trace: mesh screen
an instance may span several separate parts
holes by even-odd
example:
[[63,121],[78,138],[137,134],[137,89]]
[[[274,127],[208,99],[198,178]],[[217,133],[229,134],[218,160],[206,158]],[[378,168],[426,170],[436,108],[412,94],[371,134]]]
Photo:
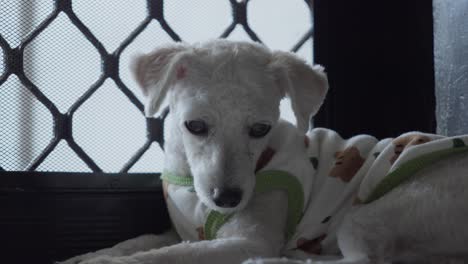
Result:
[[0,76],[2,76],[4,72],[4,64],[5,62],[3,49],[0,49]]
[[[180,0],[142,0],[128,1],[46,0],[24,1],[7,0],[0,2],[0,170],[14,171],[113,172],[157,172],[162,169],[163,153],[160,147],[163,143],[162,118],[145,118],[143,112],[143,97],[129,71],[130,60],[135,54],[147,52],[164,43],[175,41],[195,42],[219,37],[231,39],[261,42],[272,48],[296,52],[308,62],[312,63],[312,0],[208,0],[202,1]],[[282,102],[282,110],[288,109],[288,102]]]

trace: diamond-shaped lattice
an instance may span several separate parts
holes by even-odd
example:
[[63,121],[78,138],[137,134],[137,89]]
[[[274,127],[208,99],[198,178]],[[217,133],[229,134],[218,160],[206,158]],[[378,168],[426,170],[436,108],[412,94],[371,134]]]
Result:
[[253,41],[243,28],[242,26],[238,25],[237,25],[227,38],[227,39],[235,41]]
[[232,22],[232,10],[229,1],[211,0],[196,1],[188,0],[181,0],[177,1],[164,1],[164,9],[165,17],[172,29],[186,42],[202,41],[219,37],[223,32]]
[[[61,13],[51,24],[24,48],[24,68],[26,75],[62,112],[66,112],[73,103],[88,90],[101,74],[101,59],[97,50],[71,22],[65,13]],[[104,171],[113,172],[121,170],[124,165],[146,142],[146,125],[144,117],[115,84],[112,80],[108,80],[86,101],[79,107],[73,118],[73,135],[77,143]],[[50,142],[53,136],[53,119],[48,109],[12,75],[0,88],[0,166],[7,170],[24,170],[44,149]],[[264,43],[273,49],[290,50],[311,27],[311,13],[304,0],[251,0],[247,7],[249,25]],[[110,53],[114,51],[147,16],[147,0],[128,1],[115,0],[110,4],[104,1],[72,0],[72,7],[77,16],[91,31]],[[209,0],[199,1],[180,0],[176,1],[164,1],[164,15],[168,24],[185,41],[192,42],[215,38],[222,34],[233,21],[230,0]],[[0,33],[14,49],[42,22],[53,12],[57,0],[38,0],[34,1],[0,1]],[[143,102],[143,97],[129,70],[130,60],[134,55],[149,52],[159,45],[174,42],[154,19],[143,32],[137,36],[121,54],[119,66],[120,77],[133,93]],[[39,167],[38,170],[55,171],[91,171],[66,143],[62,140]],[[131,168],[130,172],[153,172],[162,170],[163,151],[154,143],[136,164]],[[228,38],[234,40],[253,41],[241,26],[237,25]],[[298,55],[312,63],[312,41],[308,40],[298,51]],[[281,117],[295,121],[287,99],[281,105]],[[5,71],[5,47],[0,47],[0,77]]]
[[74,152],[68,145],[65,141],[62,140],[41,164],[36,171],[43,171],[66,172],[92,172],[87,166]]
[[108,79],[77,111],[74,116],[73,128],[75,140],[92,159],[106,172],[115,172],[120,170],[123,166],[136,152],[139,148],[143,146],[146,140],[146,122],[144,117],[141,113],[116,86],[114,82]]
[[16,1],[10,0],[2,0],[0,3],[0,33],[9,43],[10,47],[15,47],[19,45],[23,39],[53,11],[55,0]]
[[31,161],[40,154],[50,141],[52,137],[53,129],[53,121],[50,112],[23,86],[15,75],[11,75],[8,79],[0,88],[0,167],[9,170],[24,170]]
[[26,47],[24,60],[25,66],[25,72],[28,78],[39,87],[39,88],[50,100],[54,102],[61,112],[66,112],[69,107],[97,80],[101,72],[100,57],[97,51],[75,26],[70,21],[66,15],[62,13],[40,34]]
[[256,32],[260,39],[268,46],[273,49],[290,50],[311,27],[311,14],[309,9],[304,0],[290,0],[286,1],[282,0],[254,0],[249,2],[247,11],[248,13],[248,20],[252,30]]
[[123,40],[137,27],[139,23],[145,19],[147,13],[145,0],[134,0],[130,1],[122,0],[113,0],[111,4],[107,1],[74,0],[73,3],[73,10],[80,19],[103,44],[108,51],[112,51],[116,49]]
[[121,78],[122,80],[127,86],[137,97],[141,102],[144,102],[144,97],[130,70],[131,61],[136,55],[140,54],[144,54],[152,51],[158,46],[163,44],[172,43],[173,41],[161,27],[157,21],[152,21],[146,28],[146,29],[137,36],[134,40],[123,52],[121,56],[119,69]]
[[163,152],[157,143],[153,143],[151,146],[139,160],[128,172],[149,173],[160,172],[163,170],[164,158],[164,154]]

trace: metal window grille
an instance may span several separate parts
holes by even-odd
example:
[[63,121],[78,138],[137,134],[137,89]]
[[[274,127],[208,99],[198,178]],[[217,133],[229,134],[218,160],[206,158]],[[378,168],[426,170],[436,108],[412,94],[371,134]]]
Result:
[[[144,118],[142,99],[122,79],[122,75],[127,69],[122,68],[123,55],[137,38],[155,24],[171,41],[184,41],[184,35],[176,31],[195,30],[196,25],[175,29],[171,25],[171,18],[167,17],[167,5],[174,7],[187,5],[188,1],[148,0],[142,3],[145,7],[141,18],[135,17],[136,27],[132,30],[120,41],[116,42],[109,25],[101,25],[104,18],[83,13],[78,0],[52,0],[22,1],[7,0],[0,3],[0,171],[38,171],[47,162],[58,148],[69,148],[78,159],[63,155],[54,158],[54,162],[73,164],[75,162],[83,163],[92,172],[108,172],[77,138],[76,127],[91,126],[102,122],[113,123],[118,117],[112,115],[113,110],[102,106],[96,95],[110,87],[122,95],[128,106],[139,115],[139,122],[146,122],[146,139],[142,131],[138,131],[139,145],[121,164],[118,172],[129,173],[148,151],[154,142],[163,145],[162,118]],[[252,5],[260,5],[254,8],[262,10],[262,6],[273,4],[274,1],[246,0],[225,0],[224,4],[228,5],[231,21],[218,36],[222,38],[238,38],[239,30],[246,31],[243,37],[262,43],[262,32],[257,32],[251,22],[257,20],[258,16],[251,16]],[[313,34],[312,21],[312,0],[305,0],[304,8],[308,15],[308,22],[300,36],[289,49],[295,53],[305,48],[305,42],[310,44],[310,61],[312,56],[311,38]],[[72,70],[57,65],[51,62],[76,57],[86,64],[84,74],[80,76],[74,76]],[[51,39],[46,32],[65,20],[67,24],[67,29],[76,37],[69,39]],[[21,9],[16,25],[5,19],[14,7]],[[74,54],[73,42],[78,40],[89,48],[82,54]],[[39,150],[31,150],[32,137],[39,138]],[[37,50],[37,41],[50,46],[48,51]],[[46,77],[38,78],[44,68],[52,67]],[[57,80],[56,76],[63,76],[71,79],[65,84]],[[21,155],[22,165],[11,166],[12,161],[18,159]],[[79,78],[88,80],[89,85],[75,84]],[[275,17],[271,17],[269,21],[254,22],[268,26]],[[288,28],[288,21],[280,21],[276,24]],[[35,117],[35,111],[41,112],[41,121]],[[97,144],[103,148],[107,148],[91,140],[84,145]],[[97,115],[103,115],[104,118],[88,121]],[[8,99],[15,90],[15,102]],[[49,89],[61,90],[58,97],[57,92],[51,93]],[[119,134],[119,131],[106,131],[105,133]],[[125,8],[121,8],[121,16],[126,12]],[[147,43],[153,47],[161,43]],[[88,133],[86,137],[93,138],[93,133]],[[68,45],[64,48],[59,46],[64,42]],[[93,10],[94,14],[99,14],[99,10]],[[19,128],[13,132],[11,126]],[[116,3],[106,2],[106,6]],[[49,165],[45,170],[52,170]],[[87,110],[82,109],[88,104]],[[122,154],[114,153],[116,157]],[[106,41],[114,38],[113,42]]]

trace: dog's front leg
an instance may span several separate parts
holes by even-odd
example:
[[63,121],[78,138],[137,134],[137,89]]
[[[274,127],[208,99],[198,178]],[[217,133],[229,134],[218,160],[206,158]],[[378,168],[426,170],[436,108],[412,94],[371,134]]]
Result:
[[225,238],[207,241],[203,241],[191,243],[186,242],[171,246],[145,252],[140,252],[131,256],[121,257],[113,257],[105,256],[80,263],[81,264],[167,264],[185,263],[200,264],[209,264],[213,263],[232,264],[238,264],[247,259],[255,257],[269,257],[276,256],[275,252],[268,245],[265,241],[248,238]]
[[152,249],[156,249],[179,243],[180,239],[174,230],[171,230],[167,232],[159,235],[151,235],[153,234],[144,235],[131,239],[122,242],[110,248],[103,249],[93,252],[77,256],[67,260],[63,262],[58,262],[61,264],[73,264],[80,263],[83,261],[93,259],[97,257],[101,256],[109,258],[111,257],[128,256],[141,251],[147,251]]
[[241,262],[250,258],[261,257],[278,257],[284,242],[284,233],[287,217],[281,213],[287,211],[287,198],[285,192],[279,191],[275,191],[256,196],[255,198],[247,208],[236,214],[218,230],[217,235],[218,239],[190,243],[186,242],[171,246],[145,252],[140,252],[130,256],[114,257],[107,256],[99,257],[79,264],[165,264],[180,263],[203,264],[240,264]]

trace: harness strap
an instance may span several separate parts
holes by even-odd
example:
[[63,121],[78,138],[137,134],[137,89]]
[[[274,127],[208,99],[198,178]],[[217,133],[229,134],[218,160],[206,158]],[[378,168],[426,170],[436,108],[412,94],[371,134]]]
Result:
[[437,161],[448,158],[454,155],[463,153],[468,152],[468,146],[465,145],[464,141],[456,137],[453,141],[453,147],[448,149],[439,150],[431,153],[424,154],[415,158],[409,160],[383,178],[380,182],[374,189],[368,197],[364,200],[364,204],[370,203],[378,199],[383,196],[421,170],[434,163]]
[[[286,191],[288,199],[288,215],[286,227],[286,236],[288,240],[294,233],[297,225],[301,220],[304,207],[304,194],[302,186],[298,179],[285,171],[273,170],[257,172],[256,175],[256,180],[255,193],[260,194],[275,190],[282,190]],[[234,214],[223,214],[214,210],[210,210],[206,219],[204,227],[205,234],[205,238],[209,240],[216,238],[216,233]],[[171,184],[182,186],[193,186],[193,178],[180,176],[164,171],[161,176],[161,179]]]
[[161,180],[165,181],[168,183],[180,186],[194,186],[193,179],[191,176],[179,176],[170,172],[166,171],[164,171],[161,175]]

